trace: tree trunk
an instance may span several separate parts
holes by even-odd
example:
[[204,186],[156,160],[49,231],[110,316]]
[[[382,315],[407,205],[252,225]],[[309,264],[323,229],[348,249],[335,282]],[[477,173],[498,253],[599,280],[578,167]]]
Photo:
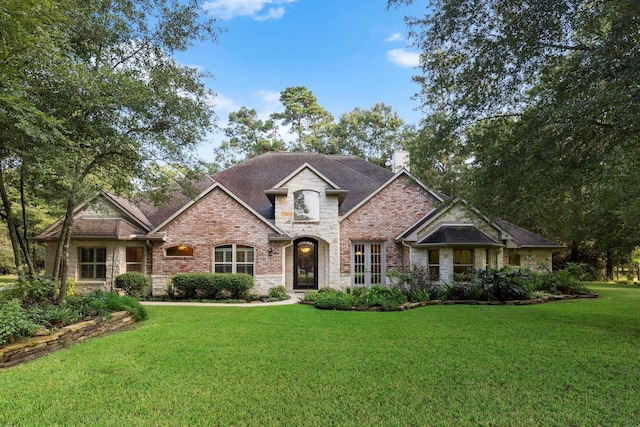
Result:
[[24,184],[24,167],[21,167],[20,172],[20,192],[22,216],[23,229],[23,233],[21,241],[21,246],[23,251],[24,259],[27,265],[29,278],[36,278],[36,273],[32,256],[31,246],[29,240],[28,234],[29,234],[28,220],[26,210],[26,204]]
[[15,221],[12,206],[7,193],[4,178],[4,169],[0,161],[0,194],[5,212],[7,225],[14,255],[14,261],[17,273],[20,277],[23,275],[22,254],[19,241],[19,235]]
[[60,265],[59,274],[59,278],[60,284],[58,300],[60,302],[64,302],[66,298],[67,288],[67,281],[69,266],[68,267],[69,255],[69,251],[71,236],[71,228],[74,220],[73,215],[75,207],[75,196],[73,190],[67,201],[67,207],[60,235],[59,243],[62,242],[62,252],[59,260],[55,261]]
[[609,280],[613,281],[614,277],[614,272],[613,257],[611,251],[612,250],[607,250],[606,253],[606,278]]
[[579,261],[579,242],[575,241],[572,241],[570,247],[570,256],[569,258],[571,263],[576,263],[576,265]]

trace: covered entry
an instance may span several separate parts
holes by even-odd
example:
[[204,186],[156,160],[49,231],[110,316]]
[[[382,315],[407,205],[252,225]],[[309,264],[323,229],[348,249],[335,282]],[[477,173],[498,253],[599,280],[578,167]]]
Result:
[[301,290],[318,289],[318,241],[311,238],[299,238],[294,243],[294,259],[293,290]]

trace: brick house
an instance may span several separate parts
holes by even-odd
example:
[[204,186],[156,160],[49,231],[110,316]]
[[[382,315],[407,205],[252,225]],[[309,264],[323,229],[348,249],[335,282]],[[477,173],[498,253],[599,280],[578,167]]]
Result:
[[[157,205],[149,201],[133,201],[104,191],[77,209],[75,214],[70,251],[70,275],[84,291],[97,288],[110,289],[116,276],[127,271],[139,271],[151,277],[153,294],[163,294],[173,274],[185,272],[221,272],[246,273],[254,276],[256,293],[277,285],[285,285],[288,291],[315,289],[325,286],[344,288],[385,283],[385,273],[392,270],[406,271],[416,265],[427,266],[433,279],[450,283],[454,272],[463,272],[470,268],[500,268],[506,265],[536,270],[551,269],[552,251],[562,246],[504,221],[491,219],[462,201],[454,201],[427,188],[404,168],[394,173],[355,156],[324,155],[309,153],[276,153],[272,151],[193,183],[199,195],[191,199],[176,193],[167,204]],[[38,236],[38,240],[54,243],[47,245],[46,265],[51,266],[61,224],[59,220]]]

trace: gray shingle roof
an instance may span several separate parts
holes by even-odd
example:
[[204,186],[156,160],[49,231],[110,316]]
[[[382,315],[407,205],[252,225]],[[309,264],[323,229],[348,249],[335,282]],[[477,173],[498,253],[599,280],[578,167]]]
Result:
[[474,226],[441,226],[418,243],[418,245],[471,245],[475,246],[500,245],[500,243],[491,238]]
[[215,174],[211,177],[218,181],[267,219],[274,219],[274,211],[273,206],[264,192],[281,182],[297,169],[306,163],[310,165],[343,190],[347,190],[348,194],[340,208],[340,213],[347,212],[363,200],[393,176],[392,172],[355,156],[329,156],[313,153],[292,153],[270,152]]
[[498,219],[495,222],[513,237],[513,242],[520,247],[526,248],[526,247],[549,248],[561,248],[565,246],[540,236],[534,233],[517,226],[504,220]]

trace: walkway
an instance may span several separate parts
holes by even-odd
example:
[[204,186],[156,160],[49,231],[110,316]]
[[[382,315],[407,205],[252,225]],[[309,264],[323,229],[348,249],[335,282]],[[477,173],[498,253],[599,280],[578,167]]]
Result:
[[299,299],[303,294],[299,294],[289,293],[289,299],[275,302],[263,302],[241,303],[217,303],[195,302],[179,302],[157,301],[141,301],[141,305],[152,306],[199,306],[222,307],[260,307],[280,305],[289,305],[298,303]]

